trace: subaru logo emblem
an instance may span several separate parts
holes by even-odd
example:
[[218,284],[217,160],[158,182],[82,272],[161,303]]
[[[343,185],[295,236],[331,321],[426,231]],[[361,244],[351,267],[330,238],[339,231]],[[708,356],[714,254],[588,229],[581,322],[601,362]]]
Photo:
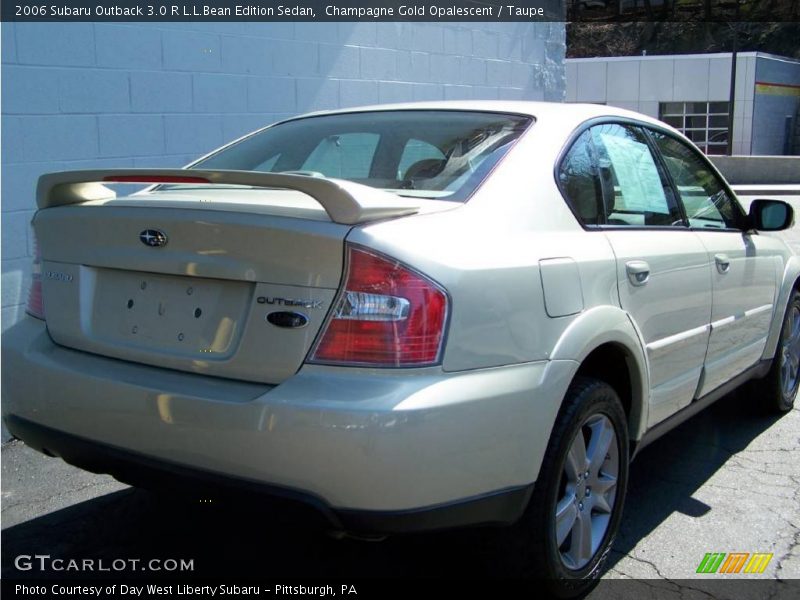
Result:
[[141,232],[139,236],[140,241],[144,244],[151,247],[162,247],[166,245],[168,240],[166,235],[161,231],[152,229],[148,229]]

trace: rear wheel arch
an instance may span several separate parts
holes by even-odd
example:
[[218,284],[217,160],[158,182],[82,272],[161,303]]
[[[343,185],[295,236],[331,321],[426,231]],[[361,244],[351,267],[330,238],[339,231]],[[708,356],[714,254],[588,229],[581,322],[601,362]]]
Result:
[[634,443],[640,439],[646,428],[649,391],[649,371],[646,352],[636,328],[627,313],[618,307],[610,306],[599,306],[588,310],[572,322],[563,332],[551,355],[550,359],[575,361],[576,366],[571,378],[586,376],[601,380],[611,385],[621,398],[628,419],[630,440]]
[[619,342],[606,342],[592,349],[580,363],[573,378],[583,377],[603,381],[612,387],[619,397],[625,412],[628,424],[628,432],[631,440],[635,440],[640,437],[646,416],[644,408],[646,400],[643,392],[644,386],[643,375],[631,350]]

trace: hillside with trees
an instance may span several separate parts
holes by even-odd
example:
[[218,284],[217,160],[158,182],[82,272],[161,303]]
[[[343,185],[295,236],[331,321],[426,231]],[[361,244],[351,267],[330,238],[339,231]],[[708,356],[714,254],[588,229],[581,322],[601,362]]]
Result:
[[759,51],[800,58],[800,0],[738,0],[716,0],[631,0],[587,1],[581,0],[568,5],[567,56],[571,58],[601,56],[622,56],[648,54],[672,54],[730,52],[737,37],[739,51]]

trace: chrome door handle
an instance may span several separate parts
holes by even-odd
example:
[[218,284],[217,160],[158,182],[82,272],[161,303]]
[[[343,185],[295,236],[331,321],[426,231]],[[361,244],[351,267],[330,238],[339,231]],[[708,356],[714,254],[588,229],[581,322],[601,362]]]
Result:
[[728,256],[724,254],[716,254],[714,257],[717,270],[721,274],[727,274],[730,269],[730,260]]
[[631,284],[635,286],[643,286],[649,281],[650,273],[650,268],[647,262],[638,260],[634,261],[630,261],[626,263],[626,271]]

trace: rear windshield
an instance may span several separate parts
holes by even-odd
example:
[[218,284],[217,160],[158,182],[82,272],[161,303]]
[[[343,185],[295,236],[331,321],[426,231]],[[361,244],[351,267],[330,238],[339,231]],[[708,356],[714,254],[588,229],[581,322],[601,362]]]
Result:
[[304,118],[275,125],[249,137],[195,164],[192,168],[245,170],[344,179],[406,196],[465,201],[494,166],[531,123],[531,117],[496,113],[461,111],[414,111],[404,110],[328,115]]

